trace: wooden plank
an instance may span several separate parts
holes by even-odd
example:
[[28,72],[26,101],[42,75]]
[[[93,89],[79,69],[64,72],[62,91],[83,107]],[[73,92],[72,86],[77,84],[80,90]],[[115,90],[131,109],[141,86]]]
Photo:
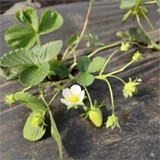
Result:
[[[160,64],[159,66],[160,59],[159,52],[154,52],[150,50],[139,49],[143,54],[143,60],[134,64],[123,73],[119,75],[127,80],[129,76],[135,77],[138,76],[142,78],[143,83],[139,88],[139,94],[130,99],[124,100],[122,93],[122,86],[118,81],[110,79],[114,90],[116,114],[119,116],[123,123],[121,130],[117,129],[113,130],[105,128],[105,124],[99,129],[95,128],[88,120],[84,120],[79,117],[81,110],[73,110],[67,111],[65,106],[59,102],[60,94],[54,103],[52,107],[55,119],[63,141],[64,160],[69,160],[79,159],[88,160],[128,160],[143,159],[156,160],[160,157],[159,152],[159,103],[159,76]],[[3,99],[6,94],[13,93],[22,89],[21,85],[16,81],[7,81],[1,78],[1,115],[0,117],[1,121],[0,125],[1,129],[0,138],[1,136],[1,159],[6,160],[30,160],[28,159],[43,160],[58,159],[58,150],[54,141],[48,132],[42,140],[35,143],[26,141],[23,137],[22,132],[24,123],[30,111],[20,104],[15,104],[11,109],[5,104]],[[120,21],[122,17],[122,12],[118,9],[119,3],[111,1],[104,1],[95,3],[88,25],[87,32],[93,32],[99,35],[102,40],[108,44],[119,39],[115,36],[116,31],[120,30],[124,30],[130,26],[131,22],[122,25]],[[76,4],[62,5],[50,8],[60,12],[64,18],[64,24],[60,31],[42,37],[42,43],[52,40],[58,39],[62,39],[66,42],[70,35],[81,30],[84,21],[88,3],[78,3]],[[95,98],[100,101],[105,101],[107,105],[104,116],[104,122],[106,121],[108,116],[111,114],[110,101],[108,90],[102,81],[95,81],[94,85],[89,88],[93,99]],[[120,67],[129,61],[134,52],[139,48],[135,47],[127,54],[118,53],[116,57],[113,58],[106,71],[107,72]],[[1,32],[2,35],[8,28],[8,27],[16,23],[12,16],[7,16],[1,18],[2,21]],[[157,6],[153,6],[149,8],[150,12],[150,18],[158,30],[159,28],[158,16],[155,11]],[[2,36],[1,37],[1,55],[9,51]],[[78,54],[88,53],[89,49],[85,49],[83,44],[79,48]],[[99,53],[104,57],[108,57],[113,50],[112,48],[110,50]],[[49,94],[53,92],[53,88],[48,88],[46,95],[47,100],[52,96]],[[30,91],[36,95],[37,93],[36,88]],[[44,9],[38,11],[39,15]]]

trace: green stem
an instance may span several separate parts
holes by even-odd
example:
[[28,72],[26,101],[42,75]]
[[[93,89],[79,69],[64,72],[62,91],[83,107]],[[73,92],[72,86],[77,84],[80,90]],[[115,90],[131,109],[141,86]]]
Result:
[[40,98],[41,98],[48,110],[50,109],[49,106],[44,97],[43,90],[43,85],[42,83],[39,87]]
[[68,46],[64,52],[63,56],[62,61],[65,61],[65,59],[69,49],[70,49],[70,45],[69,48]]
[[37,43],[40,47],[41,45],[41,43],[39,37],[37,37]]
[[49,106],[44,97],[43,90],[40,94],[40,96],[41,98],[48,110],[50,110]]
[[107,59],[104,65],[99,74],[100,75],[102,75],[107,65],[110,60],[119,50],[119,49],[115,51],[107,58]]
[[152,30],[153,32],[155,30],[152,24],[149,19],[143,11],[140,12],[143,14],[143,15],[148,24]]
[[131,61],[123,67],[118,70],[108,73],[107,76],[109,76],[123,71],[130,65],[134,62],[133,60]]
[[110,77],[120,80],[125,86],[126,83],[123,79],[117,76],[113,75],[110,75],[106,77]]
[[109,90],[111,99],[112,109],[112,115],[115,115],[114,102],[113,92],[110,84],[108,80],[106,78],[105,81],[107,83]]
[[93,104],[89,93],[87,88],[84,86],[85,92],[86,90],[87,95],[91,108],[93,108]]
[[20,92],[24,92],[30,89],[31,88],[33,87],[30,86],[25,88]]
[[148,49],[152,47],[148,46],[143,46],[136,42],[130,42],[128,43],[136,45],[142,48],[148,48]]
[[[119,41],[121,42],[116,42],[116,43],[105,46],[99,48],[87,56],[89,57],[89,58],[96,54],[97,53],[103,50],[114,47],[115,46],[119,45],[123,42]],[[77,63],[75,63],[77,62],[73,63],[71,67],[70,66],[71,69],[75,67]]]
[[76,56],[75,51],[74,54],[74,60],[72,65],[70,66],[69,71],[71,71],[77,63],[76,62],[77,57]]
[[143,3],[145,4],[155,4],[157,2],[154,0],[152,1],[147,1]]
[[86,18],[84,23],[83,28],[82,30],[78,41],[69,53],[66,57],[69,57],[72,53],[73,55],[74,50],[75,51],[79,44],[84,34],[88,23],[89,17],[91,11],[92,5],[93,4],[90,0],[90,2],[87,13]]
[[61,91],[62,90],[68,85],[69,85],[72,80],[71,78],[68,82],[67,82],[60,88],[59,89],[53,96],[48,104],[49,107],[50,105],[56,97]]
[[138,15],[136,15],[137,21],[138,24],[147,37],[151,42],[152,42],[150,38],[144,28],[140,21],[140,19]]
[[97,49],[88,55],[89,58],[96,54],[97,53],[103,50],[114,47],[121,44],[122,42],[121,40],[120,42],[116,42],[116,43],[104,46]]

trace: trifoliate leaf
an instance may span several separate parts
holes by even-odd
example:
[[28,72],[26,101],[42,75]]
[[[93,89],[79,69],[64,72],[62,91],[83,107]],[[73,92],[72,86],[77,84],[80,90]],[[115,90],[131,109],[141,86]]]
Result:
[[29,67],[26,69],[21,73],[19,78],[22,84],[26,86],[33,86],[38,84],[43,81],[49,72],[49,67],[48,63],[43,63],[45,64],[42,64],[38,66],[33,66]]
[[42,126],[33,126],[33,123],[34,113],[31,113],[27,119],[23,130],[23,134],[24,138],[30,141],[36,141],[42,138],[45,133],[46,129],[45,126],[41,125]]
[[81,56],[77,61],[77,68],[82,72],[86,72],[91,61],[87,56]]
[[15,13],[15,17],[18,21],[24,25],[31,27],[36,31],[34,32],[38,32],[38,19],[36,11],[34,8],[27,7],[26,9],[18,11]]
[[37,40],[37,36],[35,32],[31,27],[23,26],[14,26],[12,27],[5,32],[5,39],[8,45],[11,49],[25,48],[29,48],[28,49],[32,47],[36,41]]
[[58,29],[59,28],[61,27],[63,23],[63,19],[61,15],[57,12],[52,10],[46,10],[48,11],[44,11],[42,14],[41,20],[39,28],[39,31],[40,35],[46,34]]
[[93,73],[94,72],[100,71],[103,67],[105,63],[106,60],[104,58],[100,57],[95,57],[89,65],[87,72]]
[[60,158],[61,160],[63,156],[62,153],[62,143],[61,138],[59,133],[55,122],[51,112],[50,113],[51,128],[51,134],[53,138],[54,138],[57,143],[59,150]]
[[136,5],[137,1],[138,0],[121,0],[120,8],[123,10],[127,10],[132,8]]
[[21,103],[30,109],[34,112],[43,113],[48,110],[44,107],[44,105],[38,100],[40,99],[38,99],[34,96],[28,93],[24,92],[18,92],[14,94],[13,93],[13,98],[15,102],[19,102]]
[[89,73],[85,72],[80,72],[82,73],[79,73],[77,77],[77,81],[80,85],[84,86],[88,86],[92,84],[93,83],[95,78],[94,77],[94,76]]
[[132,38],[138,42],[146,43],[150,43],[150,40],[149,39],[142,30],[143,29],[132,27],[134,28],[130,28],[129,31],[129,33]]

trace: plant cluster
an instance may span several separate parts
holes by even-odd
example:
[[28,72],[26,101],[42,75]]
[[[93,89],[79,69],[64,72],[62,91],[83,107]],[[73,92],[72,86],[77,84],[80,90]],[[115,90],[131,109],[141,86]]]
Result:
[[[97,127],[101,127],[103,123],[102,109],[105,105],[102,103],[98,103],[97,100],[92,101],[88,88],[97,79],[105,82],[108,87],[110,95],[112,112],[106,123],[106,128],[112,127],[112,129],[116,127],[120,128],[120,124],[114,108],[114,97],[111,83],[110,83],[109,78],[114,78],[119,80],[122,82],[123,88],[122,92],[125,98],[131,97],[138,92],[137,86],[141,83],[141,79],[137,78],[133,80],[130,76],[128,82],[126,82],[120,77],[117,74],[124,71],[128,67],[134,63],[142,59],[142,53],[136,51],[129,62],[121,68],[107,73],[105,71],[111,59],[118,53],[125,54],[133,44],[143,48],[150,48],[160,50],[160,46],[150,38],[141,23],[141,19],[144,18],[153,31],[154,29],[147,15],[148,12],[144,5],[146,4],[155,3],[160,6],[159,0],[155,1],[129,0],[122,0],[121,3],[120,8],[127,11],[122,20],[124,22],[131,18],[135,19],[140,27],[134,28],[129,28],[127,32],[121,31],[117,32],[117,36],[121,37],[122,40],[113,44],[106,45],[101,42],[96,34],[90,33],[85,35],[85,32],[92,6],[94,1],[90,0],[85,22],[81,33],[72,35],[68,42],[68,46],[62,55],[61,51],[63,43],[62,40],[57,40],[41,45],[40,38],[41,35],[47,34],[60,28],[63,23],[63,19],[59,12],[51,10],[44,11],[39,22],[36,11],[32,8],[27,8],[22,11],[15,12],[15,18],[21,25],[10,27],[5,34],[5,39],[8,45],[11,49],[10,53],[5,54],[0,60],[1,70],[1,74],[8,79],[18,79],[22,85],[27,86],[23,90],[6,96],[5,99],[6,103],[10,106],[16,102],[20,102],[21,103],[32,111],[26,121],[23,131],[24,138],[30,141],[36,141],[42,138],[44,135],[48,126],[50,125],[52,137],[56,140],[59,150],[61,160],[62,158],[62,142],[51,110],[51,106],[58,94],[62,91],[63,98],[59,100],[66,105],[68,110],[72,108],[76,109],[79,107],[83,108],[84,112],[82,115],[86,118],[88,117],[93,124]],[[94,51],[87,55],[79,56],[76,55],[76,50],[82,40],[87,38],[87,46],[94,45],[97,47]],[[46,102],[44,91],[46,84],[57,88],[53,94],[51,100]],[[98,52],[115,46],[119,46],[107,59],[96,55]],[[33,87],[38,88],[39,96],[37,97],[28,92]],[[73,56],[73,62],[69,67],[66,63],[69,57]],[[57,83],[56,79],[60,80],[64,80],[62,84]],[[76,74],[72,74],[72,70],[76,68],[77,72]],[[86,103],[85,96],[90,104]]]

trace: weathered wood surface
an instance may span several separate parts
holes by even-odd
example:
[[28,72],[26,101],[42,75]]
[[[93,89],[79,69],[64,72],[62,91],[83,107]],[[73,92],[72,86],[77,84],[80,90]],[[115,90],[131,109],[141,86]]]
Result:
[[[63,151],[65,160],[72,160],[76,159],[87,160],[158,160],[160,156],[159,152],[160,142],[159,135],[160,131],[159,118],[159,101],[160,97],[159,92],[159,74],[160,68],[159,64],[160,60],[159,52],[155,52],[150,50],[139,49],[143,54],[143,60],[134,64],[120,75],[127,81],[128,76],[134,77],[138,76],[142,78],[143,83],[139,88],[139,94],[130,99],[124,100],[122,93],[122,86],[118,81],[110,79],[110,81],[113,85],[115,100],[116,113],[120,118],[123,123],[120,131],[117,129],[113,130],[105,128],[105,124],[99,129],[95,128],[88,120],[82,120],[78,115],[82,112],[79,110],[77,111],[73,110],[67,111],[65,106],[59,102],[60,94],[53,105],[53,110],[55,119],[63,141]],[[14,93],[22,88],[18,81],[7,81],[1,77],[1,117],[0,127],[1,131],[1,160],[45,160],[58,159],[58,152],[56,144],[49,134],[46,134],[45,138],[35,143],[26,141],[23,137],[22,132],[24,123],[30,111],[20,104],[15,104],[11,109],[5,104],[3,99],[6,94]],[[119,9],[117,1],[108,1],[106,2],[99,2],[95,3],[88,25],[87,32],[93,32],[99,35],[104,42],[109,44],[119,39],[115,36],[116,31],[123,30],[133,25],[131,22],[121,25],[122,11]],[[88,5],[88,3],[76,3],[78,4],[62,5],[52,8],[60,12],[64,18],[64,26],[57,32],[47,35],[42,38],[42,43],[56,39],[62,39],[66,41],[70,35],[81,30],[82,25]],[[111,113],[110,100],[107,85],[106,87],[102,81],[97,81],[89,89],[94,100],[94,98],[100,101],[105,101],[107,105],[104,117],[104,123]],[[134,47],[129,53],[125,54],[119,53],[111,62],[106,72],[124,65],[127,61],[128,62],[135,51],[140,48]],[[7,28],[16,23],[13,16],[7,16],[5,17],[1,17],[1,55],[9,51],[3,39],[3,35]],[[158,13],[155,12],[157,6],[153,6],[149,7],[151,20],[157,29],[160,28],[158,18],[159,20]],[[83,49],[85,46],[80,46],[78,54],[88,53],[90,51]],[[108,57],[113,49],[99,53],[104,57]],[[46,98],[50,98],[50,94],[54,91],[51,87],[46,94]],[[32,89],[33,94],[38,92],[34,89]],[[160,32],[156,32],[157,36]],[[39,13],[44,10],[43,8]]]

